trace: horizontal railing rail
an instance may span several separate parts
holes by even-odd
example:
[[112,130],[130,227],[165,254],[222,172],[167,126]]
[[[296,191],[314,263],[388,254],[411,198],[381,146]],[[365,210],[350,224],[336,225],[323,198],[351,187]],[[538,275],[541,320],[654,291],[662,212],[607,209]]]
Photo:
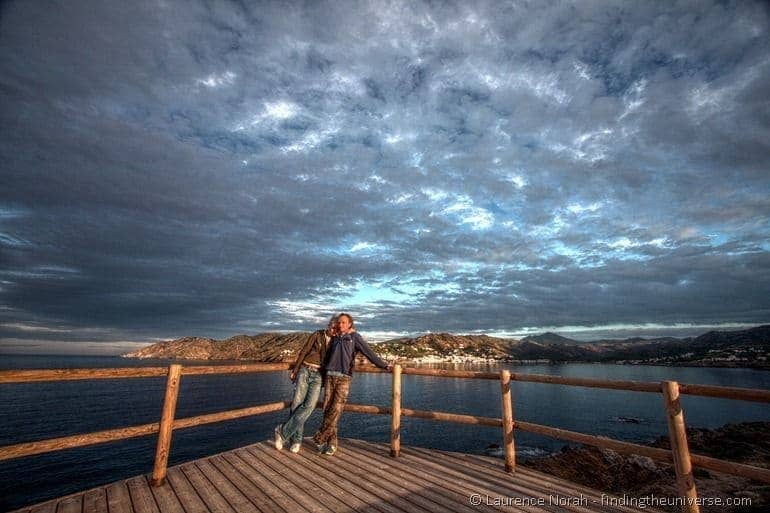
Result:
[[[169,374],[169,367],[126,367],[124,368],[96,368],[62,369],[10,370],[0,371],[0,384],[7,383],[23,383],[84,380],[165,377]],[[270,372],[286,370],[291,366],[287,363],[270,363],[266,364],[232,365],[197,365],[182,367],[181,375],[209,375],[247,373]]]
[[[154,434],[159,432],[160,424],[156,422],[145,424],[75,435],[0,447],[0,461],[61,450],[82,447]],[[178,419],[173,421],[173,429],[181,429],[278,411],[290,406],[290,401],[281,401],[244,408]]]
[[[680,395],[688,395],[770,403],[770,390],[677,383],[672,381],[650,382],[610,380],[516,373],[505,370],[498,373],[475,371],[405,367],[395,365],[392,374],[393,381],[391,407],[347,403],[345,410],[350,412],[391,416],[391,455],[397,457],[400,452],[400,420],[402,416],[447,422],[503,428],[505,468],[512,473],[515,468],[514,429],[558,439],[612,450],[625,454],[636,454],[674,465],[680,494],[685,497],[697,498],[691,466],[744,477],[770,484],[770,469],[689,453]],[[0,383],[34,383],[60,381],[167,377],[166,394],[160,422],[22,443],[0,447],[0,461],[27,456],[155,434],[159,434],[152,483],[158,485],[164,482],[173,429],[181,429],[278,411],[288,407],[290,401],[282,401],[179,419],[174,418],[181,376],[274,372],[290,369],[287,363],[263,363],[243,365],[206,365],[155,367],[7,370],[0,371]],[[513,419],[511,389],[512,381],[527,382],[662,394],[668,422],[671,450],[647,446]],[[401,407],[401,374],[447,378],[499,380],[501,384],[502,418],[493,418],[447,412],[418,410]],[[387,371],[369,366],[356,367],[358,372],[381,373]],[[698,512],[697,500],[686,501],[688,512]]]

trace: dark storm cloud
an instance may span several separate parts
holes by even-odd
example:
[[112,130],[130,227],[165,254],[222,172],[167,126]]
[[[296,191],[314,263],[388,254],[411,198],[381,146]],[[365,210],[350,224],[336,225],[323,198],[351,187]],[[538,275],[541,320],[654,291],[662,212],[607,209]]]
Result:
[[241,332],[312,328],[334,310],[352,309],[367,332],[476,331],[510,332],[539,327],[757,323],[770,320],[769,228],[770,68],[767,7],[762,2],[642,3],[395,3],[83,2],[66,6],[35,2],[5,2],[0,13],[0,335],[6,341],[147,340],[191,334],[222,337]]

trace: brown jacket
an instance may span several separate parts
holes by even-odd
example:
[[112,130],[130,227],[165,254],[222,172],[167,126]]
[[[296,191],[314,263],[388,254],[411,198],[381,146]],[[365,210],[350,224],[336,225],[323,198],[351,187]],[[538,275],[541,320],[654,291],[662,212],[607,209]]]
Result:
[[297,375],[303,363],[307,363],[320,366],[324,361],[328,344],[326,333],[324,329],[315,331],[311,334],[306,342],[300,350],[292,367],[292,374]]

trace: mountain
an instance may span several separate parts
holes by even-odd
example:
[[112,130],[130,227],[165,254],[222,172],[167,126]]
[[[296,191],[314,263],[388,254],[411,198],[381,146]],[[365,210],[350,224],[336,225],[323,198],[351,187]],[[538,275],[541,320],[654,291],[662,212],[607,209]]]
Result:
[[[519,340],[493,337],[485,335],[456,335],[448,333],[431,333],[415,337],[400,338],[372,345],[373,349],[384,358],[406,360],[416,362],[474,362],[497,361],[526,362],[593,362],[643,364],[770,368],[770,324],[739,331],[712,331],[696,337],[680,338],[669,337],[650,339],[603,340],[591,342],[578,342],[553,333],[525,337]],[[311,333],[265,333],[252,336],[240,335],[221,341],[197,337],[189,337],[160,343],[123,355],[135,358],[167,358],[209,360],[250,360],[268,362],[291,361]]]
[[193,337],[187,337],[171,341],[165,341],[122,355],[128,358],[162,358],[200,360],[251,360],[263,362],[279,362],[292,361],[301,347],[307,340],[311,332],[286,334],[272,333],[265,333],[252,336],[244,335],[239,335],[220,341],[207,338]]
[[625,363],[639,363],[673,365],[720,366],[770,368],[768,357],[770,353],[770,324],[742,330],[734,331],[711,331],[699,336],[679,339],[670,337],[653,339],[614,341],[604,341],[591,343],[587,346],[594,349],[601,355],[600,361],[617,361]]
[[541,344],[579,344],[578,341],[561,336],[555,333],[547,332],[542,334],[534,336],[528,336],[520,340],[523,341],[529,341]]

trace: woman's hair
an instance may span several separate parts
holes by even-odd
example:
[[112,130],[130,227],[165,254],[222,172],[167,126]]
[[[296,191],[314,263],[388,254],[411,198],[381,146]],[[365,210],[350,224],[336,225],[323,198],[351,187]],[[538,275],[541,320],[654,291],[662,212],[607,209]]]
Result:
[[351,315],[347,313],[344,312],[337,315],[337,319],[338,319],[343,316],[347,317],[350,322],[350,325],[351,329],[355,329],[355,326],[354,321]]
[[336,328],[337,322],[338,324],[339,315],[336,314],[332,316],[327,325],[327,331],[332,331]]

